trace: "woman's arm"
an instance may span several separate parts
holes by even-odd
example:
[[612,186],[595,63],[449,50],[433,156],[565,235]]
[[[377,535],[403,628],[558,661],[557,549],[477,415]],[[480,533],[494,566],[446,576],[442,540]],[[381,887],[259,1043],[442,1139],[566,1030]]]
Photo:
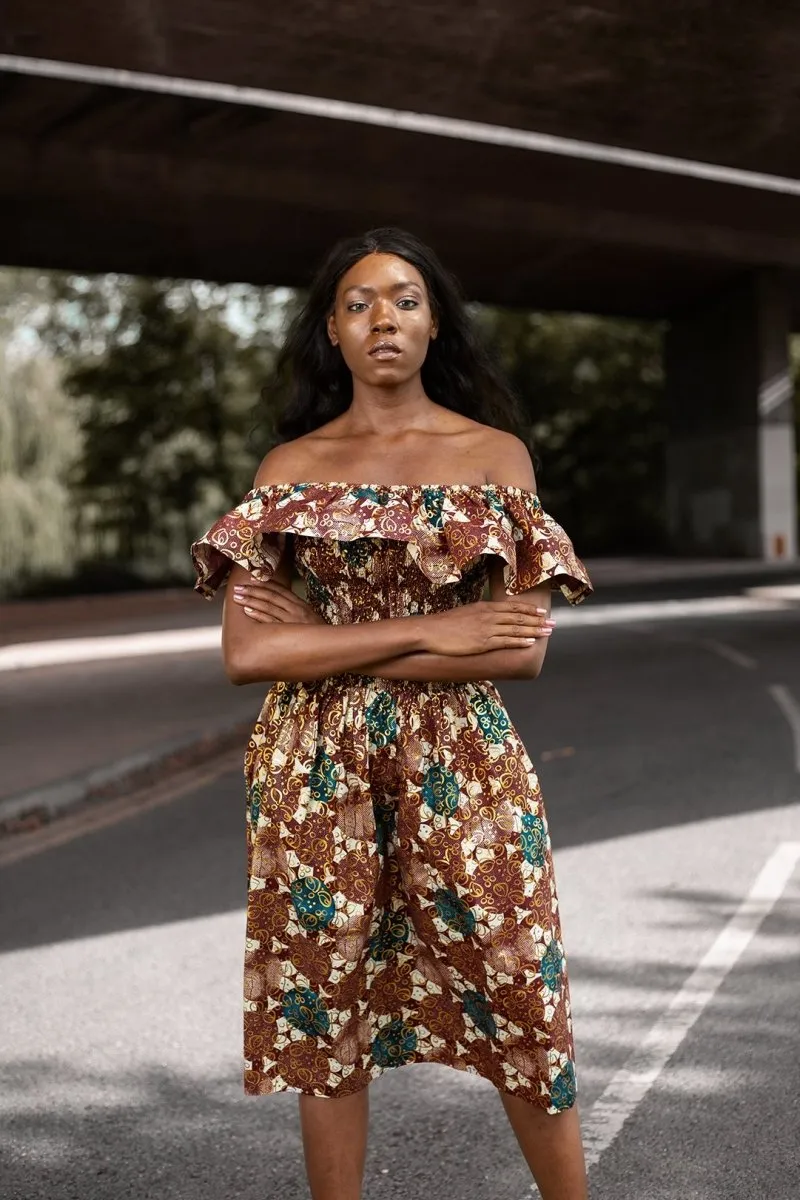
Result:
[[[505,592],[501,559],[493,559],[490,569],[491,601],[480,601],[444,612],[340,625],[323,623],[291,590],[291,539],[284,538],[281,559],[274,575],[281,601],[262,621],[253,619],[253,609],[246,602],[254,582],[249,572],[235,565],[228,580],[223,615],[223,654],[228,677],[237,684],[273,679],[303,681],[351,671],[376,676],[448,681],[492,678],[535,678],[540,671],[552,623],[546,620],[550,609],[550,584],[545,584],[514,597]],[[512,437],[528,463],[511,469],[520,477],[505,482],[536,487],[530,457],[522,442]],[[266,482],[267,459],[256,477],[256,485]],[[509,447],[504,443],[501,452],[508,458]],[[306,610],[297,621],[298,605]]]
[[534,677],[527,673],[523,674],[519,651],[491,651],[479,655],[454,657],[423,653],[407,654],[372,665],[360,672],[371,677],[420,681],[454,682],[487,680],[504,680]]
[[[499,650],[459,658],[423,653],[413,653],[373,664],[361,673],[373,676],[419,680],[466,681],[484,679],[532,679],[538,677],[543,665],[549,637],[556,623],[550,619],[552,592],[552,585],[549,581],[512,597],[541,617],[541,629],[537,630],[535,645],[529,647]],[[492,455],[496,465],[487,469],[487,481],[536,491],[536,478],[529,451],[523,442],[512,434],[497,430],[492,435]],[[489,568],[490,599],[494,602],[507,601],[511,598],[505,590],[502,559],[492,555]]]
[[[388,657],[358,667],[359,673],[375,677],[451,682],[472,680],[533,678],[540,672],[548,637],[556,623],[548,618],[550,594],[549,585],[543,585],[523,596],[540,599],[535,610],[537,624],[531,631],[537,640],[534,645],[520,648],[488,650],[481,653],[458,655],[419,651]],[[232,585],[232,602],[240,608],[254,624],[269,625],[279,623],[294,631],[296,639],[304,639],[306,626],[330,628],[305,600],[291,590],[291,577],[284,571],[282,562],[271,582],[263,584],[248,578],[246,582]],[[508,600],[502,578],[502,561],[498,559],[490,567],[490,593],[493,600]],[[374,627],[374,621],[355,626],[368,634]],[[316,678],[316,667],[304,675],[303,679]]]
[[[496,650],[458,658],[427,653],[411,653],[373,664],[361,673],[374,677],[428,681],[461,681],[525,679],[536,678],[541,671],[550,634],[556,623],[550,617],[551,584],[547,583],[521,594],[526,603],[533,605],[541,618],[541,628],[533,646],[519,649]],[[508,599],[503,580],[502,560],[493,559],[489,572],[491,600]]]
[[423,617],[412,616],[371,622],[367,631],[364,624],[329,625],[325,623],[294,624],[276,620],[264,624],[253,621],[234,597],[234,587],[252,581],[249,571],[235,565],[231,571],[224,601],[222,647],[226,671],[231,682],[239,684],[270,680],[302,681],[350,671],[361,672],[375,662],[423,650],[426,644],[422,626]]
[[[293,623],[291,615],[261,623],[253,620],[236,594],[238,588],[256,584],[250,572],[234,564],[228,578],[223,609],[222,644],[224,665],[229,679],[236,684],[273,680],[302,681],[348,671],[360,671],[375,661],[422,650],[425,646],[419,617],[371,622],[369,636],[355,624],[332,626],[318,620],[300,624]],[[290,444],[277,446],[264,458],[253,484],[258,487],[277,479],[305,476],[302,463],[297,463],[294,448]],[[283,588],[292,589],[292,537],[282,536],[280,561],[272,577]]]
[[504,594],[501,602],[479,601],[441,612],[329,626],[283,583],[256,584],[243,567],[232,568],[223,613],[223,655],[229,679],[238,684],[272,679],[304,681],[347,672],[380,674],[379,666],[410,655],[417,656],[416,665],[426,659],[424,678],[458,679],[471,677],[456,665],[459,659],[480,660],[482,668],[497,655],[517,654],[521,664],[534,662],[527,657],[550,632],[542,626],[543,617],[524,600]]

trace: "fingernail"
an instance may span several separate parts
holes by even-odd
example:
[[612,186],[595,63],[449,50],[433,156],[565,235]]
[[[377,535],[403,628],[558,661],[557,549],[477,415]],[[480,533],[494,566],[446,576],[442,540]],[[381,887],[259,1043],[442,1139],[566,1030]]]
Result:
[[556,621],[552,619],[550,620],[545,621],[545,625],[548,626],[553,627],[556,625]]
[[535,610],[537,614],[542,614],[542,615],[546,614],[547,610],[543,608],[538,608]]
[[246,606],[245,605],[244,610],[248,615],[252,615],[254,611],[251,607]]
[[244,586],[236,585],[233,590],[235,595],[242,595],[244,591]]

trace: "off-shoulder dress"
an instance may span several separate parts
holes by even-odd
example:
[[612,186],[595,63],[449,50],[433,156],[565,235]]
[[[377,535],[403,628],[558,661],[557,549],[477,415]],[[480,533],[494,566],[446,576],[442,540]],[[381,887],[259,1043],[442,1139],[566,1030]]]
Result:
[[[480,1075],[501,1089],[555,1113],[575,1103],[576,1083],[568,981],[546,815],[534,766],[493,682],[425,682],[379,678],[348,672],[305,682],[277,682],[269,689],[246,750],[248,897],[244,981],[244,1090],[252,1095],[289,1091],[332,1097],[354,1093],[389,1068],[408,1063],[440,1063]],[[265,581],[275,572],[286,534],[310,604],[331,625],[437,612],[482,598],[491,555],[502,559],[506,592],[513,595],[550,580],[574,604],[592,592],[590,581],[566,534],[528,489],[498,484],[391,485],[305,482],[257,487],[192,546],[198,591],[210,597],[237,563]]]

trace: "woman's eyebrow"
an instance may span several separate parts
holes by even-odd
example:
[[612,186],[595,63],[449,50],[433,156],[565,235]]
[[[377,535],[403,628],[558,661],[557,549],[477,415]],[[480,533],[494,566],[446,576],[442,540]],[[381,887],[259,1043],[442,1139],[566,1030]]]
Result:
[[[414,289],[421,292],[421,287],[418,283],[411,281],[401,281],[391,286],[389,290],[393,292],[397,292],[403,290]],[[367,295],[375,295],[376,289],[368,285],[352,285],[344,290],[344,294],[346,295],[352,292],[356,292]]]

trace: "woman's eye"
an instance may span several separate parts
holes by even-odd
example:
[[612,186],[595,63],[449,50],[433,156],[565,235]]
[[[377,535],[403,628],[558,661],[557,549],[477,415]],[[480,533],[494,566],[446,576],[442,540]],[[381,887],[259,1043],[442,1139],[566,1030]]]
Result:
[[418,306],[418,302],[414,299],[409,297],[405,297],[398,301],[398,306],[410,308],[414,308]]
[[347,306],[348,311],[354,312],[359,311],[363,311],[367,306],[365,302],[353,302]]

